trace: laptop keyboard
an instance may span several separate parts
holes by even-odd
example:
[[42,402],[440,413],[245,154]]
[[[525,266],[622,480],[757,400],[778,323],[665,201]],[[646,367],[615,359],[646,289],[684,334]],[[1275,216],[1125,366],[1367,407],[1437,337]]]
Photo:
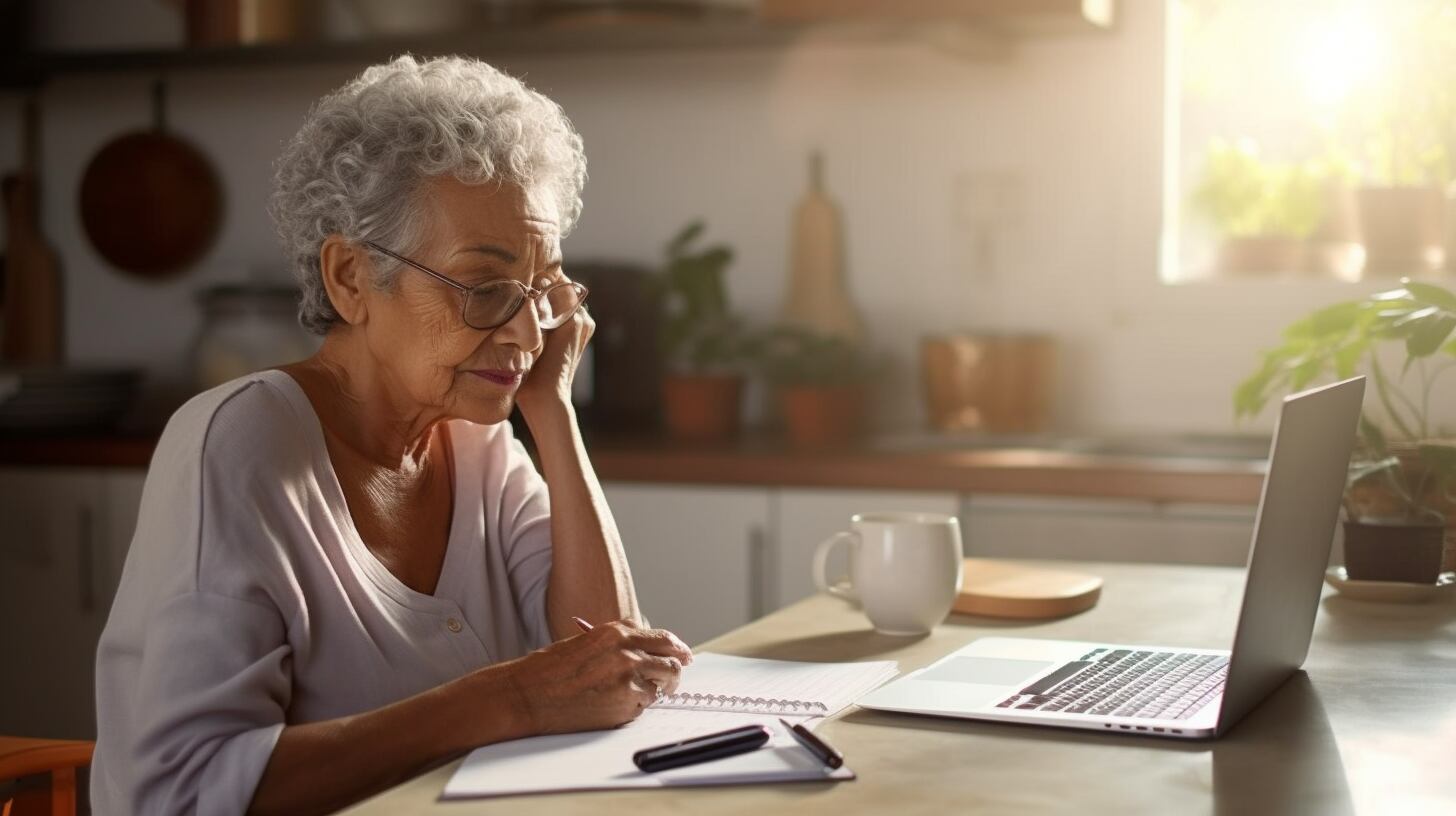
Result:
[[1139,718],[1187,719],[1222,693],[1227,673],[1228,657],[1224,655],[1118,649],[1095,649],[1077,661],[1068,663],[996,706],[1006,708]]

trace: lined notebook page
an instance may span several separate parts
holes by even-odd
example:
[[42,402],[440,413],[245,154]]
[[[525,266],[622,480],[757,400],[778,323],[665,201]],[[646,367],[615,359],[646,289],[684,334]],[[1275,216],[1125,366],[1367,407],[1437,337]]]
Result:
[[[684,669],[678,693],[651,706],[632,722],[617,729],[543,736],[485,746],[470,753],[443,790],[444,799],[500,796],[558,791],[730,785],[775,782],[841,780],[855,778],[848,766],[830,772],[792,739],[775,717],[781,714],[812,729],[821,717],[838,711],[896,674],[896,662],[812,663],[764,660],[698,652],[692,664]],[[773,740],[758,751],[647,775],[630,762],[634,751],[747,724],[768,726]],[[798,702],[798,709],[782,705],[785,701]]]
[[717,711],[818,717],[831,715],[897,674],[897,664],[893,661],[846,663],[814,663],[768,660],[698,652],[692,664],[684,669],[678,691],[656,704],[653,708]]

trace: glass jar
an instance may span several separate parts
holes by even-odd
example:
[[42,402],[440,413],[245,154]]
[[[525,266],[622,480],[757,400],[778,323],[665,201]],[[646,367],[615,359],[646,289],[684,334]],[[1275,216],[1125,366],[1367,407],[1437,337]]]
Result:
[[200,388],[206,389],[257,371],[300,360],[313,354],[322,340],[306,331],[297,322],[298,290],[290,286],[258,284],[225,284],[202,290],[198,295],[198,302],[203,312],[203,324],[194,345],[193,360],[194,379]]

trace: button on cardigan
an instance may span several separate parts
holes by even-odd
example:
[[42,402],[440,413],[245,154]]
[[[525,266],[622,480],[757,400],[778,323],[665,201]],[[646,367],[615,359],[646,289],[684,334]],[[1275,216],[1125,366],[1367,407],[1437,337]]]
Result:
[[446,553],[435,594],[425,595],[404,585],[369,551],[353,525],[312,404],[291,376],[275,369],[244,377],[201,394],[177,411],[164,430],[148,472],[136,531],[97,655],[96,679],[98,740],[92,770],[92,803],[97,814],[241,814],[247,807],[283,725],[324,720],[374,709],[549,643],[544,597],[552,562],[547,488],[506,422],[486,427],[457,420],[449,424],[455,500]]

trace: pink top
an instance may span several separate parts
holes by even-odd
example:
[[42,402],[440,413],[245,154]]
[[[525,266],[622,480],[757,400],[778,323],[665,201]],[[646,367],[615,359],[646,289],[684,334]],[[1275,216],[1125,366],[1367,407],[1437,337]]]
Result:
[[236,380],[194,397],[171,418],[150,464],[136,532],[97,655],[97,743],[91,778],[93,809],[101,814],[244,813],[283,725],[328,719],[378,708],[498,661],[512,659],[550,642],[544,599],[552,559],[548,490],[507,423],[484,427],[456,420],[448,428],[454,463],[454,510],[442,572],[433,596],[405,587],[366,547],[354,526],[310,401],[290,375],[273,369]]

